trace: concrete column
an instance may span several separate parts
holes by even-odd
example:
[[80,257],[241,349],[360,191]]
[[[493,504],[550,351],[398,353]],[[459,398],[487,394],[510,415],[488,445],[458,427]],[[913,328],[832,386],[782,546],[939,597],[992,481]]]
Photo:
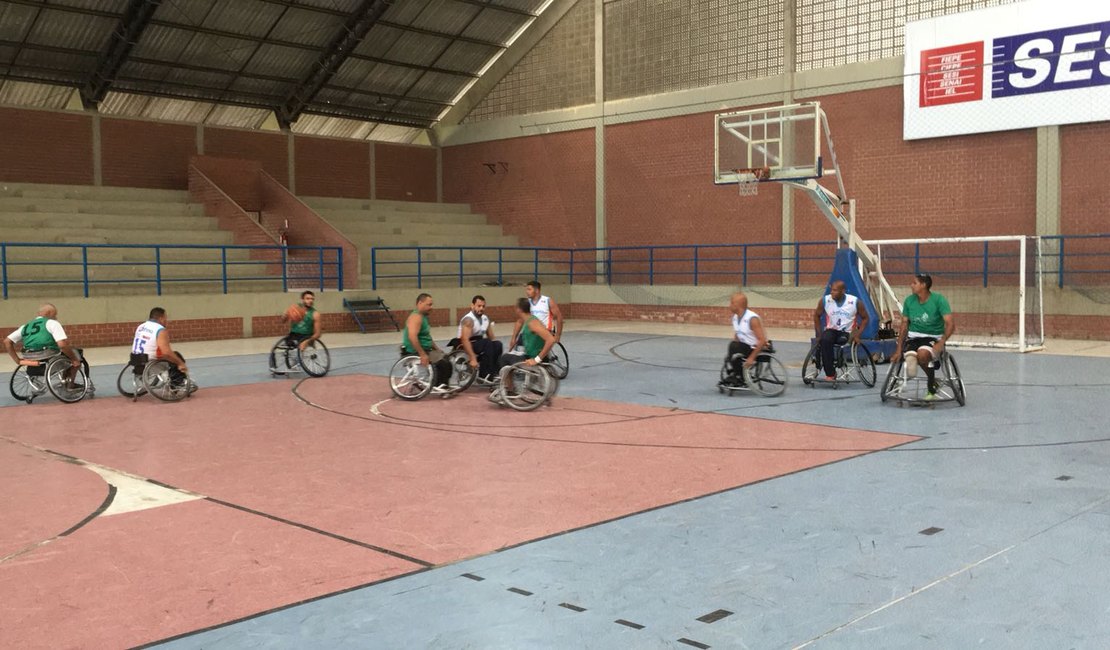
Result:
[[[782,102],[787,105],[794,103],[794,74],[796,70],[796,30],[797,0],[784,0],[783,7],[784,14],[782,38],[783,48],[783,85]],[[781,234],[783,242],[791,242],[796,240],[794,216],[794,189],[786,185],[782,185],[782,211],[781,215],[782,225]],[[793,246],[782,246],[782,285],[793,285]],[[794,133],[791,127],[786,133]]]
[[[605,172],[604,117],[598,119],[595,132],[595,247],[600,248],[608,246],[605,205]],[[604,83],[605,78],[604,43],[605,12],[603,0],[594,0],[594,18],[595,22],[594,47],[595,104],[602,108],[605,100]],[[601,285],[605,280],[604,269],[605,253],[599,250],[596,255],[598,273],[597,282]],[[599,113],[604,116],[604,109]]]
[[92,115],[92,142],[93,172],[94,178],[92,183],[96,186],[102,186],[103,182],[102,173],[102,149],[101,126],[101,115],[95,111]]
[[1036,235],[1060,235],[1061,221],[1060,201],[1061,197],[1060,140],[1059,126],[1046,126],[1037,128],[1036,211]]

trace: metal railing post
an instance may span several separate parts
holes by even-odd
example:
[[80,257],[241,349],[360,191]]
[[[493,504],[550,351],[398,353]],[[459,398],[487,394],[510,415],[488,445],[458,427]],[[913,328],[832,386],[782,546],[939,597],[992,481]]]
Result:
[[223,294],[228,294],[227,252],[227,247],[221,247],[221,261],[222,283]]
[[533,251],[534,255],[533,264],[533,279],[539,281],[539,248],[535,248]]
[[160,254],[161,246],[155,246],[156,295],[162,296],[162,279],[161,256]]
[[921,274],[920,267],[920,243],[914,245],[914,275],[916,276]]
[[8,272],[6,254],[7,249],[6,245],[0,243],[0,284],[2,284],[2,289],[3,297],[6,301],[8,297]]
[[654,247],[649,247],[649,286],[652,286],[654,283]]
[[800,286],[800,248],[801,244],[795,241],[794,250],[794,286],[796,287]]
[[613,249],[610,247],[606,249],[606,272],[607,284],[611,286],[613,282],[613,261],[612,259]]
[[460,288],[464,286],[464,249],[460,247],[458,250],[458,259],[459,269],[458,273],[459,279],[459,286]]
[[86,245],[82,245],[82,256],[83,278],[83,293],[85,298],[89,298],[89,285],[88,262],[88,248]]
[[988,285],[989,261],[989,242],[985,241],[983,243],[983,261],[982,265],[983,271],[982,285],[985,289]]
[[574,249],[566,249],[569,253],[568,284],[573,285],[574,283]]
[[693,282],[694,286],[699,286],[699,246],[695,245],[693,249]]
[[1065,265],[1065,239],[1061,237],[1057,240],[1059,241],[1058,264],[1058,288],[1063,288],[1065,283],[1065,270],[1064,272]]
[[284,292],[288,291],[288,271],[287,248],[283,246],[284,247],[280,247],[282,267],[282,291]]
[[319,270],[319,285],[320,291],[323,291],[325,287],[325,270],[324,251],[324,247],[320,246],[318,250]]
[[343,268],[343,248],[339,247],[337,250],[337,291],[344,291]]
[[498,281],[498,286],[504,286],[503,277],[503,248],[498,248],[498,261],[497,259],[498,269],[497,273]]
[[418,247],[416,250],[417,254],[417,258],[416,262],[417,266],[417,280],[418,288],[422,288],[422,248]]
[[742,245],[742,277],[741,286],[748,286],[748,245]]
[[377,291],[378,279],[377,281],[377,274],[376,247],[371,247],[371,273],[372,289]]

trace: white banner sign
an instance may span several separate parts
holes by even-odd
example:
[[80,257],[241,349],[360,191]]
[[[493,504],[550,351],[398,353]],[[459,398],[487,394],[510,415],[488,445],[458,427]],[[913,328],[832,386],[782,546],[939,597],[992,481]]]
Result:
[[905,140],[1076,123],[1110,120],[1110,1],[1034,0],[905,24],[904,136]]

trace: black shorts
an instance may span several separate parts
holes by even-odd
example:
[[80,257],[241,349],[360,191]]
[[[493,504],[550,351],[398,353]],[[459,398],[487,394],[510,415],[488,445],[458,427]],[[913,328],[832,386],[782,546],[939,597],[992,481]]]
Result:
[[932,348],[939,338],[939,337],[916,337],[907,339],[903,347],[903,352],[917,349],[924,346],[927,347]]

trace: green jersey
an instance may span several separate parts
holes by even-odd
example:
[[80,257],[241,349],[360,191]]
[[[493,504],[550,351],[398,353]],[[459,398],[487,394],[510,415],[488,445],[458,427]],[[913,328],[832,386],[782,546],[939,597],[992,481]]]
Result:
[[[422,315],[421,325],[417,337],[420,344],[425,352],[432,349],[434,343],[430,333],[430,325],[426,315]],[[412,354],[417,354],[411,343],[409,337],[409,330],[407,326],[403,329],[403,347],[406,352]],[[411,314],[419,314],[415,310]]]
[[39,316],[24,325],[20,332],[23,349],[27,351],[37,351],[46,349],[59,350],[59,347],[54,337],[53,333],[49,331],[49,319],[43,316]]
[[917,296],[912,294],[905,299],[902,311],[903,316],[908,322],[908,331],[911,338],[916,334],[938,337],[944,335],[944,316],[952,313],[948,302],[944,296],[938,293],[931,293],[924,303],[920,302]]
[[291,333],[304,336],[311,336],[314,332],[314,322],[316,311],[314,307],[307,307],[305,317],[300,321],[291,325]]
[[523,340],[525,353],[528,358],[533,358],[537,356],[542,352],[545,342],[542,336],[535,334],[530,328],[528,323],[540,320],[534,316],[532,316],[525,321],[523,328]]

